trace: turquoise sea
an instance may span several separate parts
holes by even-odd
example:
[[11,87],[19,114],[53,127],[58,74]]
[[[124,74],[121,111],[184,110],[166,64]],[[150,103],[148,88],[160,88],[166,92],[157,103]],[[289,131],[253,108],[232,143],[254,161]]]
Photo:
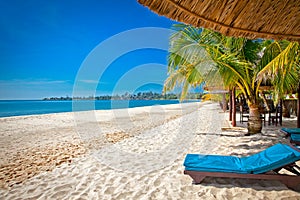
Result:
[[82,101],[53,101],[31,100],[0,100],[0,117],[18,116],[27,115],[44,114],[66,112],[78,111],[95,110],[106,110],[113,109],[128,108],[145,106],[160,105],[173,104],[177,104],[180,102],[177,100],[111,100],[113,101],[108,100],[104,100],[90,101],[86,100]]

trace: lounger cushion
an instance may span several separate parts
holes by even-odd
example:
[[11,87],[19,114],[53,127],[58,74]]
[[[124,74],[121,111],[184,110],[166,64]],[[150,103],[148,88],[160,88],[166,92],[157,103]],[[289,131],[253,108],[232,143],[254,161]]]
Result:
[[281,144],[277,144],[275,145],[270,147],[261,152],[247,157],[241,158],[241,162],[244,169],[245,170],[249,173],[257,174],[266,172],[280,167],[296,161],[300,159],[300,152],[299,152],[287,145]]
[[250,174],[250,173],[257,174],[266,172],[294,162],[300,159],[300,152],[287,145],[279,143],[259,153],[246,157],[241,158],[233,156],[210,155],[192,154],[188,154],[185,159],[184,164],[186,170],[194,171],[219,172],[237,173]]
[[291,137],[290,135],[291,140],[295,141],[299,141],[300,143],[300,134],[291,134]]
[[243,170],[241,165],[241,161],[239,157],[231,156],[210,155],[192,154],[187,154],[185,159],[184,164],[186,170],[195,171],[217,172],[222,172],[243,173],[247,173],[247,172]]
[[289,134],[300,134],[300,128],[282,128],[281,130],[286,133]]

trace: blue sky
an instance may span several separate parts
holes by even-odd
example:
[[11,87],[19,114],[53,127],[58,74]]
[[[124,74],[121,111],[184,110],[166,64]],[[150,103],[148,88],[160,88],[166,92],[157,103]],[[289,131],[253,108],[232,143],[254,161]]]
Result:
[[[148,8],[142,6],[135,0],[90,0],[86,1],[80,0],[25,0],[11,0],[9,1],[0,1],[0,35],[1,39],[0,46],[0,99],[39,99],[54,96],[72,96],[74,83],[77,79],[78,73],[83,66],[84,61],[89,59],[91,52],[105,41],[110,41],[114,38],[118,39],[118,34],[143,27],[153,27],[170,28],[175,22],[151,12]],[[160,49],[150,48],[141,43],[141,47],[125,54],[121,54],[105,67],[105,71],[98,75],[98,79],[91,79],[79,80],[85,84],[94,83],[98,82],[97,89],[85,94],[99,95],[125,92],[128,84],[129,90],[150,90],[160,92],[164,81],[167,76],[166,67],[167,51]],[[111,49],[102,49],[105,53],[109,54],[122,48],[116,41]],[[157,34],[155,36],[164,46],[168,46],[168,39]],[[136,79],[144,79],[149,76],[151,80],[135,83]],[[140,35],[136,37],[148,39],[146,35]],[[98,57],[101,63],[101,57],[106,56],[102,54]],[[129,85],[136,83],[135,87]]]

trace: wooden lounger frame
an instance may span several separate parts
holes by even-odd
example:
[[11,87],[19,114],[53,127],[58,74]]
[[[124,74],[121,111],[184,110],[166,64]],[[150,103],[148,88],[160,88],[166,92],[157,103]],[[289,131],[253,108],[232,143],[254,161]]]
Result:
[[298,141],[292,140],[290,137],[290,143],[298,145],[300,145],[300,141]]
[[[252,179],[274,180],[280,181],[284,184],[289,188],[295,190],[300,186],[300,167],[295,163],[291,163],[291,164],[284,166],[268,172],[261,174],[241,174],[237,173],[215,172],[208,172],[192,171],[186,170],[185,169],[184,174],[188,175],[193,179],[193,183],[195,184],[199,184],[207,177],[231,178]],[[293,175],[281,174],[278,172],[282,169],[284,169],[296,175]]]
[[207,177],[231,178],[255,179],[272,180],[277,180],[281,182],[287,186],[287,187],[295,190],[300,184],[300,176],[287,175],[281,174],[242,174],[232,173],[212,172],[208,172],[190,171],[186,170],[185,169],[184,174],[188,175],[193,179],[193,183],[195,184],[199,184]]

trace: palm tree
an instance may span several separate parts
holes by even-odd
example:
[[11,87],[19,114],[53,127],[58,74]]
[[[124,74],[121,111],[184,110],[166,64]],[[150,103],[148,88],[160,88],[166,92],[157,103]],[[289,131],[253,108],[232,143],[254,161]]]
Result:
[[298,86],[300,79],[300,72],[299,74],[300,66],[300,47],[299,43],[295,42],[281,41],[266,41],[267,44],[262,57],[261,61],[261,65],[264,66],[259,73],[257,77],[257,81],[264,81],[269,80],[274,87],[274,90],[276,101],[278,101],[284,97],[284,95],[296,90]]
[[[266,78],[265,74],[271,72],[269,63],[273,60],[271,48],[264,48],[262,41],[253,41],[242,38],[237,38],[227,37],[212,31],[204,29],[200,29],[185,25],[177,25],[174,27],[178,30],[170,37],[170,44],[168,60],[168,68],[169,76],[165,82],[164,89],[165,92],[171,90],[177,85],[182,85],[182,90],[181,99],[184,98],[190,86],[198,85],[200,83],[205,82],[207,86],[222,86],[223,88],[230,89],[234,87],[238,87],[246,98],[249,108],[250,113],[248,124],[248,134],[258,133],[261,132],[262,126],[259,109],[260,105],[259,89],[261,84]],[[291,78],[290,72],[286,71],[286,76]],[[292,79],[287,79],[286,82],[292,82]],[[276,84],[275,78],[271,81]]]

